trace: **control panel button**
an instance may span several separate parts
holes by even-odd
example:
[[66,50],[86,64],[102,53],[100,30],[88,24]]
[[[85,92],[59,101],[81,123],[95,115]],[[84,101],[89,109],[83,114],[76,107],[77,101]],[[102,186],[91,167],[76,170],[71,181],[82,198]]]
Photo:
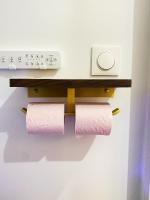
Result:
[[98,61],[97,59],[98,65],[99,67],[104,70],[108,70],[112,68],[112,66],[113,68],[115,64],[115,60],[111,52],[105,52],[101,53],[98,57]]

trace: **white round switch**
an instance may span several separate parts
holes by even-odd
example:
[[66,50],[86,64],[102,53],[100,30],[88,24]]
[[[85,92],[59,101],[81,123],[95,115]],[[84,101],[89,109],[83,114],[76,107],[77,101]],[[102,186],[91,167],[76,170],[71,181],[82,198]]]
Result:
[[105,52],[101,53],[98,57],[98,58],[97,62],[99,67],[104,70],[108,70],[114,67],[115,63],[115,59],[112,54],[111,52]]

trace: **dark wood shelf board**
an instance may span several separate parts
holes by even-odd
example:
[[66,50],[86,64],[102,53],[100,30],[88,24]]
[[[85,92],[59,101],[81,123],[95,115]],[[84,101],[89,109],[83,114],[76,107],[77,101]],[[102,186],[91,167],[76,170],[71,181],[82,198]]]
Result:
[[91,88],[94,87],[131,87],[132,83],[131,79],[93,79],[10,79],[10,87],[63,87],[67,88],[72,87],[76,88],[91,87]]

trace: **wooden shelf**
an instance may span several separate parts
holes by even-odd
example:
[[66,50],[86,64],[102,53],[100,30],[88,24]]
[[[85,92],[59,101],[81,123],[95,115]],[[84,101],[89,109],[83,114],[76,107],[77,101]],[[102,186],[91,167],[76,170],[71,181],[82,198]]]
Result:
[[132,80],[130,79],[10,79],[10,87],[54,87],[73,88],[78,88],[85,87],[94,88],[111,87],[131,87],[132,83]]

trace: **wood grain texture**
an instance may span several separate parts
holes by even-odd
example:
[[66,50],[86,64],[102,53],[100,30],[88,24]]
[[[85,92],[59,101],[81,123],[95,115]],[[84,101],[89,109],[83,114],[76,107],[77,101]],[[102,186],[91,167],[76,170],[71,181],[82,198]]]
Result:
[[72,88],[94,87],[131,87],[132,83],[131,79],[93,79],[10,79],[10,87],[39,87],[37,86],[44,87],[55,87]]

